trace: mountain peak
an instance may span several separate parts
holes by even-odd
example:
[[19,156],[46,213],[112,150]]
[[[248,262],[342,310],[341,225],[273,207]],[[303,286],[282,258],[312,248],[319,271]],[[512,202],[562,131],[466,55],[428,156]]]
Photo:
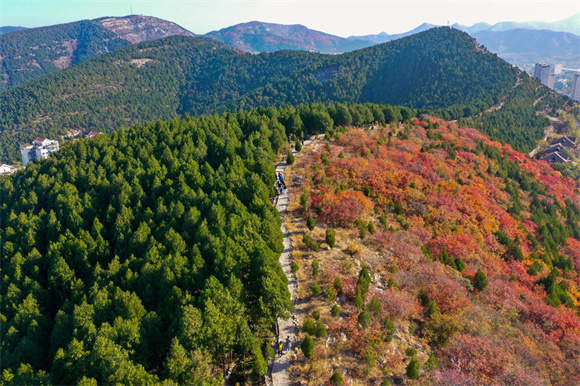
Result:
[[[154,40],[174,35],[195,36],[193,33],[172,22],[150,16],[136,15],[130,15],[121,17],[103,17],[92,20],[83,20],[75,22],[22,30],[15,33],[8,33],[1,36],[3,45],[0,54],[4,59],[0,71],[0,91],[11,88],[25,82],[84,61],[114,50],[121,47],[145,41]],[[18,58],[15,62],[13,58]]]
[[195,36],[193,33],[172,22],[154,17],[150,16],[136,15],[131,15],[122,17],[107,17],[94,20],[107,29],[113,32],[120,38],[128,41],[133,44],[143,41],[153,40],[174,35],[191,36]]
[[287,49],[294,50],[302,50],[329,53],[339,53],[369,46],[371,42],[353,41],[337,36],[311,29],[301,24],[293,24],[289,25],[263,22],[259,21],[249,21],[215,31],[209,32],[206,36],[216,39],[243,51],[252,52],[269,52]]

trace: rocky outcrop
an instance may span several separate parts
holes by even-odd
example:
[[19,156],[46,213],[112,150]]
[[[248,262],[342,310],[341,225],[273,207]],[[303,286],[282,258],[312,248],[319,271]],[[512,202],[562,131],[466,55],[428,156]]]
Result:
[[114,17],[104,18],[95,20],[107,29],[116,34],[118,38],[126,40],[133,44],[145,41],[154,40],[174,35],[191,36],[195,36],[193,33],[172,22],[153,17],[137,15],[123,17]]
[[109,17],[92,20],[84,20],[76,22],[23,30],[0,35],[0,92],[54,72],[61,70],[125,46],[145,41],[155,40],[175,35],[194,36],[194,34],[171,22],[153,17],[137,15],[122,17]]

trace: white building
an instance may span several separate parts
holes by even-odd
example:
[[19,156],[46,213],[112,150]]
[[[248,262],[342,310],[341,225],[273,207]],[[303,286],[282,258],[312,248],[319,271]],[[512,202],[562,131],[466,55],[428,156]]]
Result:
[[32,144],[26,145],[22,145],[20,148],[22,156],[22,160],[24,167],[30,162],[37,159],[43,159],[48,158],[49,155],[59,150],[59,142],[57,141],[39,137],[34,140]]
[[9,175],[14,173],[20,169],[22,168],[22,167],[18,165],[0,164],[0,175]]
[[534,77],[546,86],[552,89],[554,88],[555,78],[554,71],[555,71],[554,67],[547,64],[543,64],[537,63],[534,69]]
[[561,75],[563,71],[563,64],[554,64],[552,65],[551,66],[552,74],[555,75]]
[[580,74],[576,73],[574,76],[573,86],[572,89],[571,98],[577,101],[580,101]]

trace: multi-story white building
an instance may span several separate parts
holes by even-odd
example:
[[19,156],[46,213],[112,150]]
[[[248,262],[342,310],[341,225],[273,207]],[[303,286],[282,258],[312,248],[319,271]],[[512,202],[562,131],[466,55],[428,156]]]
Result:
[[20,147],[22,158],[23,165],[26,166],[30,162],[34,160],[48,158],[49,155],[59,150],[59,142],[57,141],[39,137],[34,140],[32,144],[24,145]]
[[580,101],[580,74],[576,73],[575,75],[574,73],[574,78],[571,96],[571,98],[577,101]]
[[551,70],[553,74],[554,75],[558,75],[562,74],[563,70],[563,64],[554,64],[552,65],[551,66]]
[[553,66],[546,64],[536,63],[534,70],[534,78],[538,79],[541,83],[548,87],[552,89],[554,88],[555,79],[554,70]]

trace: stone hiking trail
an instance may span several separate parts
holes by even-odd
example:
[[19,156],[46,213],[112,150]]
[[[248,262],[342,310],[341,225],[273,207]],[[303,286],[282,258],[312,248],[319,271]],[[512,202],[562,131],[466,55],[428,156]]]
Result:
[[[289,369],[292,360],[296,357],[295,350],[299,349],[300,343],[298,339],[300,331],[298,324],[297,313],[296,307],[288,319],[278,318],[278,343],[286,344],[288,337],[290,342],[290,349],[285,348],[282,355],[277,353],[272,365],[272,382],[273,386],[290,385],[291,383]],[[284,249],[279,259],[281,265],[284,272],[288,279],[288,288],[292,299],[296,305],[296,297],[298,286],[296,275],[291,271],[292,253],[291,236],[287,229],[285,222],[285,218],[290,201],[289,190],[290,189],[286,189],[279,195],[276,206],[282,217],[282,223],[281,228],[283,235],[283,241]],[[284,160],[276,166],[276,173],[282,173],[289,188],[291,179],[285,173],[287,164]],[[303,143],[303,151],[306,146],[313,142],[308,140]],[[296,157],[299,152],[293,151],[293,153]]]

